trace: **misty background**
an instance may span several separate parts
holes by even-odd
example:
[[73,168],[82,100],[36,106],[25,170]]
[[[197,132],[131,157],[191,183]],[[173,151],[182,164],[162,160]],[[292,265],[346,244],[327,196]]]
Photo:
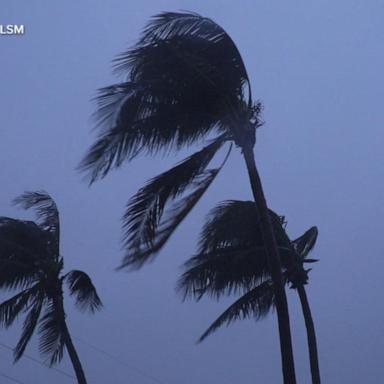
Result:
[[[149,17],[161,11],[190,10],[212,18],[228,32],[238,46],[247,67],[255,96],[263,101],[265,126],[258,130],[255,151],[269,206],[288,220],[287,232],[293,239],[315,224],[319,229],[318,241],[312,256],[320,259],[310,274],[308,293],[317,332],[321,373],[324,384],[378,383],[383,376],[384,319],[383,288],[384,247],[383,242],[384,192],[383,113],[384,85],[382,73],[384,66],[384,2],[377,0],[298,0],[293,2],[260,0],[224,1],[84,0],[79,2],[0,0],[0,24],[25,24],[25,36],[0,36],[0,215],[30,219],[30,213],[11,207],[11,200],[26,190],[44,189],[52,195],[60,210],[62,227],[61,248],[66,270],[83,268],[91,277],[106,307],[94,316],[78,313],[70,300],[65,301],[69,325],[89,383],[182,384],[278,383],[282,380],[276,314],[256,323],[252,320],[237,322],[229,328],[222,328],[200,345],[195,344],[197,337],[234,298],[217,302],[206,299],[197,304],[190,301],[182,304],[175,287],[183,262],[194,253],[197,237],[207,211],[223,199],[252,199],[243,161],[238,150],[233,152],[227,164],[206,194],[153,263],[136,272],[114,272],[122,257],[120,220],[127,200],[149,178],[165,170],[194,149],[185,150],[176,157],[140,158],[124,166],[90,188],[75,168],[95,138],[91,116],[96,106],[90,101],[98,88],[118,81],[111,72],[111,59],[135,42]],[[54,370],[49,370],[26,357],[13,366],[11,353],[5,346],[15,346],[20,334],[18,326],[0,331],[0,383],[12,382],[5,374],[23,383],[75,383],[74,379]],[[288,291],[298,383],[310,383],[305,329],[298,300],[292,289]],[[25,353],[39,359],[36,336]],[[66,355],[58,369],[74,376]]]

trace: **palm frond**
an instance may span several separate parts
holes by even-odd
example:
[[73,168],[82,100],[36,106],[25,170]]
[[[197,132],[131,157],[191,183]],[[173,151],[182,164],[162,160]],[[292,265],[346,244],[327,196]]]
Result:
[[224,324],[229,325],[234,321],[252,317],[258,320],[266,316],[274,305],[274,298],[275,298],[272,280],[268,280],[249,291],[234,303],[219,316],[199,338],[198,342],[202,341]]
[[[189,71],[183,74],[193,75],[191,80],[204,82],[204,88],[219,88],[227,90],[227,94],[232,95],[234,92],[239,95],[244,84],[249,85],[249,79],[241,56],[233,41],[223,28],[210,19],[196,13],[186,12],[163,12],[153,17],[144,30],[143,35],[134,48],[116,58],[116,69],[125,73],[130,72],[132,80],[158,80],[157,74],[161,71],[165,81],[176,80],[175,76],[180,76],[185,83],[190,77],[181,76],[178,71]],[[152,54],[156,54],[157,62],[152,62]]]
[[27,310],[30,305],[34,300],[37,293],[39,292],[40,288],[39,284],[37,284],[30,288],[26,289],[0,304],[0,325],[7,328],[13,324],[19,314]]
[[184,300],[188,297],[192,297],[199,301],[204,294],[208,294],[217,299],[222,295],[229,295],[233,293],[242,293],[246,292],[269,276],[269,270],[267,256],[263,246],[258,247],[252,246],[248,247],[232,246],[227,246],[208,253],[198,254],[187,261],[184,265],[186,270],[178,281],[177,290],[182,293]]
[[100,310],[102,306],[102,303],[93,284],[91,279],[85,272],[77,270],[71,270],[65,277],[65,279],[68,284],[71,295],[75,296],[76,300],[76,304],[78,308],[84,311],[88,310],[93,313],[97,310]]
[[97,125],[103,128],[114,126],[117,120],[118,112],[124,100],[130,97],[135,97],[139,99],[139,95],[137,94],[143,88],[131,82],[124,82],[104,87],[99,89],[94,100],[97,104],[97,109],[94,116]]
[[[257,207],[253,201],[245,201],[229,200],[221,203],[211,210],[201,232],[199,242],[199,254],[215,252],[219,249],[230,247],[248,248],[257,247],[264,247],[263,237],[259,223]],[[290,245],[290,241],[283,227],[283,218],[271,210],[269,211],[277,243],[281,250],[289,249]]]
[[144,44],[155,43],[160,39],[166,40],[175,35],[182,36],[188,35],[197,36],[206,40],[216,41],[222,38],[225,33],[222,28],[210,19],[193,12],[163,12],[153,17],[144,30],[139,44],[144,45]]
[[57,363],[62,359],[64,350],[65,343],[64,322],[65,320],[59,309],[58,309],[54,299],[50,299],[47,304],[45,311],[39,322],[38,332],[40,336],[39,345],[39,350],[42,355],[47,355],[50,359],[50,364],[51,366]]
[[218,173],[221,168],[207,170],[197,175],[191,184],[191,192],[184,197],[173,202],[170,207],[166,209],[162,215],[161,220],[156,223],[151,241],[145,239],[138,241],[132,241],[129,236],[130,232],[126,231],[126,242],[127,252],[119,269],[126,267],[139,268],[146,262],[152,259],[166,243],[169,238],[183,220],[193,208],[208,188]]
[[197,152],[169,170],[152,179],[131,198],[129,202],[125,213],[123,219],[125,234],[125,245],[130,248],[137,248],[142,244],[149,245],[153,243],[156,230],[162,217],[166,204],[176,199],[185,192],[186,189],[199,179],[213,157],[224,142],[224,138],[218,138],[209,145]]
[[23,326],[22,334],[18,342],[14,351],[14,362],[18,361],[22,356],[36,328],[41,312],[44,301],[44,293],[42,290],[38,290],[35,294],[32,302],[30,306],[31,308],[28,314],[25,319]]
[[[30,256],[28,257],[39,257],[44,251],[46,240],[44,233],[38,225],[31,221],[20,220],[7,217],[0,217],[0,246],[5,245],[0,250],[0,259],[6,259],[11,257],[16,258],[19,253],[16,248],[13,252],[10,248],[11,244],[17,246],[19,250],[24,249]],[[22,256],[25,256],[24,252]]]
[[46,258],[46,242],[47,238],[43,230],[33,222],[18,220],[6,217],[0,217],[0,288],[10,289],[21,288],[25,288],[36,279],[39,268],[40,260]]
[[311,251],[315,245],[318,235],[318,230],[316,226],[313,226],[303,234],[303,235],[296,239],[292,241],[292,244],[295,250],[299,256],[302,260],[306,259],[306,258]]
[[[144,143],[147,143],[147,149],[155,152],[156,148],[150,144],[152,130],[150,126],[148,128],[148,118],[146,110],[144,97],[141,87],[135,85],[131,82],[123,83],[101,88],[97,97],[98,107],[95,117],[98,125],[102,128],[95,143],[91,147],[86,155],[81,162],[78,168],[88,174],[90,179],[91,184],[99,178],[104,178],[111,168],[115,168],[120,167],[124,160],[130,161],[142,151],[146,149]],[[120,123],[124,120],[124,125]]]
[[[167,101],[155,100],[153,96],[149,95],[140,87],[132,85],[129,87],[125,84],[103,88],[100,92],[98,117],[99,123],[104,127],[95,143],[90,149],[78,168],[89,174],[91,184],[99,178],[103,178],[111,169],[120,167],[124,161],[129,161],[144,151],[150,154],[155,154],[161,149],[166,151],[172,148],[180,148],[197,140],[202,139],[206,132],[201,127],[203,123],[196,111],[193,116],[186,115],[179,106]],[[189,127],[188,133],[185,127]]]
[[35,209],[37,216],[39,226],[45,231],[50,234],[52,251],[55,255],[57,257],[59,253],[60,229],[59,212],[55,202],[47,192],[43,191],[38,191],[34,192],[26,192],[14,200],[14,205],[19,205],[25,209]]

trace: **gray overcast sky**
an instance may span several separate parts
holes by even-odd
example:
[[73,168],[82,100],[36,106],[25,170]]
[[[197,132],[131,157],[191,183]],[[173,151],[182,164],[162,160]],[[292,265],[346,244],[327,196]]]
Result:
[[[382,295],[384,258],[384,247],[382,242],[384,205],[383,134],[384,3],[380,0],[297,0],[292,2],[271,0],[215,1],[128,0],[41,1],[0,0],[0,24],[25,24],[26,34],[20,37],[0,36],[0,109],[1,215],[28,217],[25,213],[10,206],[11,199],[25,190],[47,189],[59,205],[62,222],[62,250],[67,268],[85,269],[92,277],[105,304],[105,310],[93,317],[77,313],[67,299],[69,325],[91,384],[120,383],[150,384],[156,382],[136,371],[140,369],[165,384],[232,384],[279,383],[281,379],[276,320],[273,314],[261,322],[245,321],[219,331],[201,345],[195,346],[196,338],[230,301],[181,302],[174,289],[181,265],[195,250],[195,240],[205,214],[219,201],[232,198],[250,200],[251,194],[241,157],[237,151],[209,191],[154,263],[135,273],[113,272],[122,257],[120,249],[120,218],[126,201],[148,178],[165,169],[179,158],[141,159],[125,166],[89,189],[74,168],[93,140],[91,115],[94,106],[89,101],[97,88],[116,81],[111,72],[111,58],[133,43],[150,16],[164,10],[192,10],[213,18],[227,30],[239,47],[249,71],[255,96],[264,101],[266,125],[258,132],[256,154],[270,207],[288,218],[288,233],[294,238],[312,225],[318,225],[320,233],[314,256],[321,259],[311,272],[308,293],[316,324],[323,382],[329,384],[379,383],[383,376],[384,314]],[[75,381],[25,359],[13,367],[9,351],[0,346],[0,383],[8,383],[5,373],[25,383],[69,383]],[[288,291],[299,383],[310,383],[304,326],[296,294]],[[9,331],[0,330],[0,342],[14,346],[20,333],[16,326]],[[119,364],[81,342],[78,337],[118,357],[126,366]],[[28,355],[39,357],[34,341],[27,350]],[[59,368],[73,374],[66,357]]]

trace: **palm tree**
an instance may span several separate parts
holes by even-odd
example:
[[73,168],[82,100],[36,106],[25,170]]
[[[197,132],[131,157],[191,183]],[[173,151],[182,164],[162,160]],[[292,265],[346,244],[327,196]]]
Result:
[[75,269],[63,275],[64,260],[60,253],[60,226],[58,209],[53,199],[45,192],[27,192],[13,201],[26,209],[35,208],[37,216],[37,222],[20,220],[7,217],[0,217],[0,288],[19,291],[16,295],[0,304],[0,325],[7,328],[12,325],[20,314],[28,312],[25,318],[21,336],[14,352],[14,358],[15,362],[21,358],[36,328],[40,338],[39,343],[40,354],[49,357],[51,366],[60,362],[66,348],[72,363],[79,384],[86,384],[85,375],[66,323],[63,298],[63,284],[66,283],[69,289],[70,295],[74,296],[76,305],[81,310],[87,310],[92,313],[101,308],[102,303],[90,278],[86,273]]
[[[191,296],[199,301],[205,293],[216,298],[233,293],[242,293],[241,297],[220,315],[202,335],[199,339],[200,342],[222,325],[229,324],[238,319],[253,317],[257,320],[267,315],[275,305],[276,298],[268,260],[263,244],[263,240],[259,226],[254,227],[255,217],[258,213],[254,201],[225,201],[212,210],[201,232],[198,254],[185,263],[186,270],[179,281],[178,289],[183,292],[184,298]],[[282,273],[285,284],[291,284],[291,288],[296,289],[299,295],[306,327],[312,378],[312,384],[320,384],[320,377],[315,330],[310,308],[305,289],[308,279],[309,270],[305,270],[303,264],[318,261],[307,257],[309,253],[313,248],[317,238],[318,232],[316,227],[312,227],[297,239],[290,241],[284,229],[285,219],[270,210],[270,215],[274,230],[282,263]]]
[[153,155],[161,152],[165,153],[198,143],[207,138],[212,138],[210,144],[180,163],[175,167],[149,181],[129,202],[123,219],[126,253],[121,267],[140,267],[154,256],[165,244],[175,229],[187,215],[210,185],[221,168],[208,169],[208,164],[225,142],[233,142],[240,148],[245,160],[254,199],[259,213],[257,219],[262,232],[263,242],[271,267],[271,276],[276,293],[276,303],[284,381],[285,384],[296,384],[287,302],[281,272],[281,264],[253,151],[256,139],[256,129],[262,125],[260,117],[261,104],[253,100],[250,82],[243,60],[235,44],[223,28],[210,19],[194,13],[179,13],[167,12],[155,16],[145,29],[137,44],[116,59],[116,70],[125,76],[122,82],[101,89],[98,98],[98,110],[96,117],[101,129],[98,137],[79,167],[89,173],[91,183],[109,173],[111,169],[120,167],[124,161],[130,161],[142,153]]

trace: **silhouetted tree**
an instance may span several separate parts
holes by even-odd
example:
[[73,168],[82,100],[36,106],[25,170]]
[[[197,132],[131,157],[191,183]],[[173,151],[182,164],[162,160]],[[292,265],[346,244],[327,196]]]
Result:
[[60,254],[60,225],[58,209],[53,199],[46,192],[27,192],[14,200],[15,204],[21,205],[24,209],[35,208],[37,216],[37,222],[20,220],[6,217],[0,217],[0,288],[19,291],[16,295],[0,304],[0,325],[6,327],[11,326],[20,314],[27,313],[24,322],[21,337],[14,351],[15,362],[21,358],[27,345],[36,329],[40,339],[39,344],[40,353],[50,358],[50,366],[60,362],[66,347],[79,384],[86,384],[86,378],[67,326],[63,298],[63,284],[66,283],[69,289],[70,295],[74,296],[77,307],[81,310],[87,310],[93,313],[101,308],[102,304],[90,277],[84,272],[75,269],[63,275],[63,258]]
[[[242,296],[218,317],[199,339],[200,342],[226,322],[227,326],[234,320],[252,317],[258,320],[268,314],[275,305],[276,300],[273,282],[270,276],[270,267],[264,247],[260,227],[253,224],[258,213],[254,202],[248,201],[228,201],[219,205],[211,212],[201,233],[198,254],[185,263],[186,270],[180,279],[178,289],[183,292],[184,298],[191,296],[198,300],[205,294],[218,298],[224,295],[242,292]],[[318,261],[307,257],[309,252],[314,248],[318,233],[316,226],[311,228],[298,238],[291,242],[285,231],[285,225],[284,218],[269,210],[282,263],[282,273],[285,284],[291,284],[291,288],[296,289],[299,296],[306,325],[312,378],[312,383],[320,384],[320,377],[315,330],[309,304],[304,286],[308,280],[308,270],[304,269],[303,264]]]
[[276,293],[276,302],[284,380],[285,384],[296,383],[287,302],[281,274],[281,264],[253,151],[256,129],[262,124],[260,118],[261,104],[253,100],[250,83],[246,69],[238,49],[228,34],[212,20],[193,13],[176,13],[168,12],[155,16],[145,29],[138,43],[131,49],[119,56],[116,62],[116,70],[125,75],[125,80],[117,84],[101,89],[98,99],[99,105],[97,116],[101,129],[99,137],[82,162],[81,168],[89,172],[91,182],[104,176],[111,170],[143,153],[152,155],[161,152],[167,152],[200,142],[205,138],[215,136],[211,143],[170,170],[151,180],[130,200],[124,218],[125,243],[127,251],[122,266],[139,267],[157,253],[207,189],[221,168],[207,169],[208,165],[213,157],[226,141],[231,141],[241,148],[248,172],[253,194],[259,214],[258,218],[271,268],[271,275]]

